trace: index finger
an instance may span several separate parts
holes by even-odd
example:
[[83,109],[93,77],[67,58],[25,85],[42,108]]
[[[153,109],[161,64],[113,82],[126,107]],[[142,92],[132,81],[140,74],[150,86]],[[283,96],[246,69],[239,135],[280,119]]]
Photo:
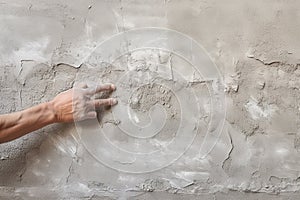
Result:
[[101,85],[96,87],[97,88],[87,90],[87,94],[92,94],[90,95],[104,91],[114,91],[116,88],[114,84],[105,84]]

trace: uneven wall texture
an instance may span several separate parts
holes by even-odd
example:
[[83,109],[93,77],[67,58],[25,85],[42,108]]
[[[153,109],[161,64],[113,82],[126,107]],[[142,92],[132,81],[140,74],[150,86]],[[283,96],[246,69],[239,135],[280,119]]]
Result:
[[[165,127],[155,139],[156,143],[151,143],[147,140],[139,145],[134,141],[116,133],[118,127],[126,129],[126,116],[114,116],[122,111],[120,106],[107,111],[99,120],[112,143],[128,150],[142,151],[161,146],[179,136],[171,133],[174,128],[183,127],[184,137],[176,141],[177,149],[184,149],[184,154],[166,166],[146,173],[149,166],[158,166],[169,158],[160,157],[156,159],[145,156],[145,165],[138,163],[144,173],[132,173],[136,160],[129,157],[122,157],[117,153],[101,147],[102,143],[101,138],[85,135],[73,124],[55,124],[34,132],[15,141],[0,145],[0,199],[190,199],[225,199],[234,198],[257,199],[297,199],[300,195],[300,91],[300,0],[271,0],[259,1],[231,0],[227,1],[217,0],[114,0],[110,1],[98,0],[12,0],[6,1],[0,0],[0,114],[14,112],[51,99],[60,92],[72,87],[78,80],[97,83],[106,82],[114,82],[120,79],[116,96],[122,100],[126,94],[127,84],[135,79],[134,75],[122,79],[127,71],[142,72],[151,71],[153,66],[168,64],[166,71],[161,73],[172,78],[171,87],[180,82],[173,73],[177,70],[189,78],[189,73],[196,75],[192,71],[186,70],[189,64],[178,56],[159,51],[143,50],[124,55],[111,66],[99,67],[86,64],[86,58],[92,54],[100,43],[119,33],[141,27],[158,27],[177,31],[190,37],[204,48],[211,60],[218,68],[224,84],[226,115],[224,126],[213,147],[205,157],[198,157],[199,150],[204,137],[203,133],[210,123],[209,91],[205,85],[214,80],[196,81],[192,79],[189,84],[174,90],[183,96],[185,91],[193,90],[200,105],[201,115],[197,120],[201,122],[197,130],[191,124],[196,118],[192,115],[179,126],[179,116],[186,108],[188,113],[193,113],[194,106],[186,95],[186,104],[178,103],[171,91],[158,85],[144,85],[136,90],[129,103],[130,108],[138,113],[142,121],[147,118],[146,114],[150,109],[155,123],[159,124],[161,119],[160,108],[165,108]],[[99,162],[97,156],[108,155],[112,160],[110,164]],[[191,133],[196,135],[188,149],[183,145]],[[160,83],[168,84],[170,80],[165,81],[166,76],[160,78]],[[151,110],[156,103],[161,107]],[[92,125],[86,124],[82,127],[93,128]],[[140,131],[140,135],[149,133]],[[124,67],[124,61],[129,65]]]

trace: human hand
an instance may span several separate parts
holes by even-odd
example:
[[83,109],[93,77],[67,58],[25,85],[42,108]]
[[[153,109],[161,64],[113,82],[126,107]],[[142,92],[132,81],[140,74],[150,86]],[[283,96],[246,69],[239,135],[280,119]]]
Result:
[[117,88],[112,84],[106,84],[98,86],[95,88],[90,88],[85,84],[83,84],[79,87],[75,87],[59,94],[51,101],[48,103],[50,103],[55,116],[55,122],[66,122],[81,121],[87,119],[91,119],[96,118],[97,114],[95,109],[104,106],[113,105],[117,104],[117,100],[113,98],[101,99],[91,99],[91,97],[97,93],[102,92],[108,91],[110,92],[115,90]]

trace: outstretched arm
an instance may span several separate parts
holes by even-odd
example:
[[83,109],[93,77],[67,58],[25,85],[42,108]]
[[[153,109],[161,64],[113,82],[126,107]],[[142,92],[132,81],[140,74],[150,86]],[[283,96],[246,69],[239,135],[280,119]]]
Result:
[[58,123],[78,121],[94,118],[97,116],[96,113],[95,108],[108,105],[113,105],[117,103],[116,99],[111,98],[105,99],[90,99],[96,93],[104,91],[111,91],[115,90],[115,86],[111,84],[105,84],[107,85],[102,85],[95,88],[88,88],[87,85],[83,85],[79,88],[74,88],[61,93],[55,97],[52,101],[40,104],[32,107],[25,110],[9,114],[0,115],[0,143],[8,142],[19,137],[53,123]]
[[50,103],[44,103],[38,105],[22,111],[4,115],[0,115],[0,143],[7,142],[22,136],[28,133],[41,128],[52,123],[56,122],[54,111]]

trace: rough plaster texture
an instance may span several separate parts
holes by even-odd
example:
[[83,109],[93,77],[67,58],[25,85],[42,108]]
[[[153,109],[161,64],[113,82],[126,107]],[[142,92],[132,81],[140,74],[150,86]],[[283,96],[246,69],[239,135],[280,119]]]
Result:
[[[190,149],[178,160],[167,167],[150,173],[132,174],[115,170],[98,162],[83,144],[74,124],[49,126],[12,142],[0,145],[0,199],[175,199],[299,199],[300,145],[300,92],[300,50],[299,46],[300,24],[300,2],[296,0],[287,1],[281,0],[252,1],[236,0],[224,1],[218,0],[204,1],[154,0],[144,1],[115,0],[111,1],[59,0],[48,1],[42,0],[11,0],[0,2],[0,100],[0,113],[13,112],[50,99],[60,92],[73,86],[78,75],[83,80],[101,82],[112,81],[123,71],[116,68],[90,70],[84,63],[85,59],[100,42],[120,32],[141,27],[160,27],[172,29],[188,35],[202,45],[219,68],[225,82],[226,104],[227,109],[226,122],[217,144],[205,159],[195,159],[202,140],[202,134],[198,135]],[[144,96],[161,92],[160,88],[154,86],[151,90],[145,86],[137,91],[130,104],[132,109],[142,114],[156,104],[162,104],[167,110],[167,129],[158,139],[167,140],[174,137],[168,130],[176,127],[176,110],[178,106],[171,94],[162,95],[159,101],[152,101]],[[120,123],[110,120],[111,111],[106,111],[103,118],[103,128],[111,130]],[[133,142],[112,133],[109,138],[127,149]],[[206,103],[207,90],[199,83],[192,86]],[[131,54],[128,58],[139,62],[139,55]],[[135,161],[125,160],[119,164],[129,166]],[[143,102],[141,106],[133,100],[137,98]],[[144,50],[142,57],[147,59],[148,52]],[[144,150],[133,145],[133,150]]]

